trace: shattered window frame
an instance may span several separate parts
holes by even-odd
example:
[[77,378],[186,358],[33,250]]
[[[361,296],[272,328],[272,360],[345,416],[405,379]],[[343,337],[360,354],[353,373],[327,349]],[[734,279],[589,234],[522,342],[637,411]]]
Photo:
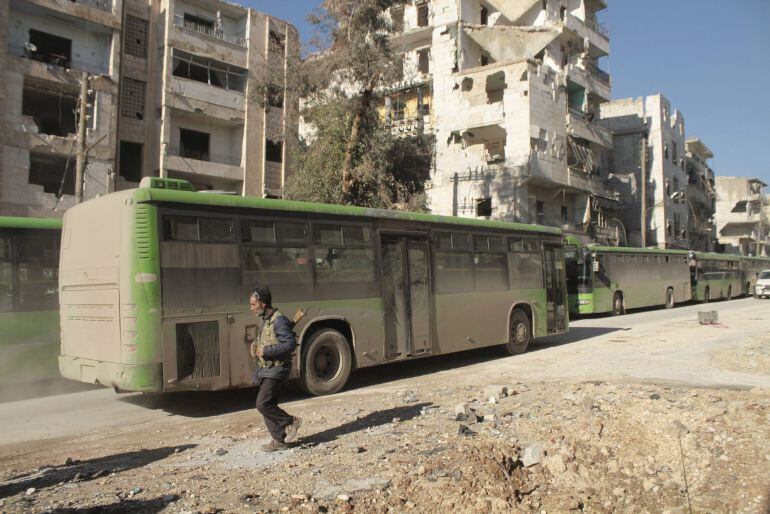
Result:
[[[224,62],[188,53],[174,48],[172,58],[172,76],[192,80],[223,89],[244,92],[247,73],[246,69]],[[193,76],[195,71],[205,73],[206,80],[202,80],[202,76],[197,78]]]

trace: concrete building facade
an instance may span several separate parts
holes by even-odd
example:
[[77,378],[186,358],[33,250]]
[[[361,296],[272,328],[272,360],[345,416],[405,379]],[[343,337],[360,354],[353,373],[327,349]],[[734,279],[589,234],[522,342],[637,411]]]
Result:
[[145,175],[188,179],[201,189],[219,189],[254,196],[280,196],[290,167],[288,156],[296,142],[296,99],[284,98],[285,76],[290,59],[300,56],[297,30],[286,22],[230,3],[213,0],[13,0],[0,4],[0,74],[0,100],[3,106],[0,140],[0,215],[58,216],[73,203],[78,90],[87,73],[89,96],[85,198],[135,186]]
[[613,146],[607,157],[611,187],[619,192],[621,207],[619,215],[626,230],[628,246],[690,249],[691,237],[689,232],[691,208],[687,199],[687,191],[685,121],[681,113],[673,109],[667,99],[661,93],[647,97],[622,99],[606,103],[601,106],[601,123],[613,136]]
[[741,255],[762,256],[770,256],[770,219],[768,219],[768,199],[764,190],[768,185],[756,178],[717,176],[716,181],[716,205],[715,222],[720,251]]
[[713,156],[712,151],[699,138],[687,137],[686,142],[685,170],[687,177],[687,185],[685,191],[685,199],[690,209],[687,228],[690,249],[710,252],[714,250],[714,244],[716,237],[714,222],[716,196],[715,187],[715,174],[708,162]]
[[598,122],[599,105],[610,98],[610,76],[599,67],[599,59],[609,54],[609,35],[597,22],[596,13],[606,8],[604,0],[436,0],[411,3],[390,13],[398,34],[393,40],[394,48],[404,55],[403,81],[392,88],[384,103],[384,113],[396,131],[407,134],[420,130],[435,136],[435,164],[428,190],[432,212],[467,217],[480,217],[559,226],[590,239],[609,242],[617,239],[616,198],[606,187],[606,170],[602,170],[601,155],[611,147],[611,135]]

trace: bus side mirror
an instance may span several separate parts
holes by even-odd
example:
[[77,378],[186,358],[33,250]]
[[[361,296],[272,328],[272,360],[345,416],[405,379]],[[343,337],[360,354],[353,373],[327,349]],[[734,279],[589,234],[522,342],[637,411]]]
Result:
[[600,272],[601,270],[600,262],[596,260],[594,260],[592,265],[593,267],[593,272]]

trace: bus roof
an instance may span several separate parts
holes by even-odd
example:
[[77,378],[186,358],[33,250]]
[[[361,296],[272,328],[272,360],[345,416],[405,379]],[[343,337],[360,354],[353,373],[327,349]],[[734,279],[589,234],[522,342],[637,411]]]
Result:
[[239,208],[252,208],[283,211],[349,216],[357,216],[445,224],[493,229],[515,230],[560,236],[563,232],[558,228],[518,223],[434,215],[412,212],[304,202],[274,199],[268,199],[211,193],[204,193],[178,190],[141,187],[135,191],[134,199],[139,202],[164,202]]
[[688,255],[689,251],[684,250],[664,249],[654,248],[617,247],[590,244],[585,246],[591,250],[612,253],[637,253],[660,254]]
[[62,220],[53,218],[42,218],[20,217],[0,216],[0,228],[34,229],[62,230]]
[[717,259],[722,260],[737,261],[741,260],[740,256],[732,254],[722,254],[706,252],[693,252],[698,259],[713,259],[711,260]]

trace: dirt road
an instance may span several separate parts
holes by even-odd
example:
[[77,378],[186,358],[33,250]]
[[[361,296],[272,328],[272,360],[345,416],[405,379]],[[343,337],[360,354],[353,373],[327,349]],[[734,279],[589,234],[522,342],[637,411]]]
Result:
[[151,512],[332,511],[418,512],[585,511],[767,512],[770,475],[770,303],[747,299],[706,305],[719,313],[720,326],[701,326],[696,322],[699,305],[575,321],[569,334],[539,341],[525,356],[505,357],[492,348],[386,367],[355,376],[346,392],[326,398],[291,397],[285,408],[305,418],[301,445],[284,452],[265,454],[258,449],[267,434],[252,405],[252,391],[171,396],[119,395],[103,389],[0,405],[0,512],[90,512],[131,509]]

